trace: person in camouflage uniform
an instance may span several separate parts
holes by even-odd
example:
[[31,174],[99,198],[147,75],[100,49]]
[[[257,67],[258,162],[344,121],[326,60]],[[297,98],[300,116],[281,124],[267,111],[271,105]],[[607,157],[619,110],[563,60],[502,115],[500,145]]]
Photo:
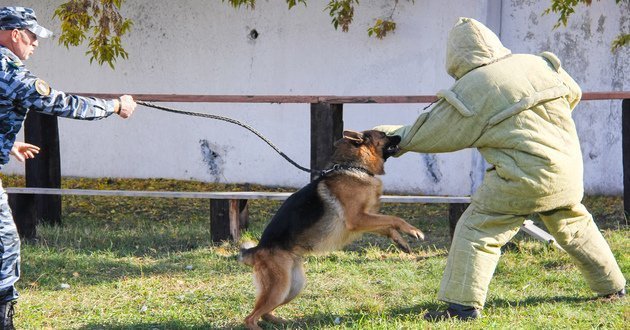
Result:
[[[39,151],[39,147],[26,143],[14,141],[29,110],[35,111],[51,115],[86,120],[92,120],[105,118],[115,113],[124,118],[129,118],[135,109],[136,104],[131,96],[124,95],[117,99],[109,100],[72,95],[53,89],[43,80],[39,78],[26,69],[22,61],[27,60],[33,53],[38,44],[38,38],[49,38],[53,33],[38,24],[35,13],[31,8],[17,7],[0,7],[0,168],[9,162],[9,154],[21,161],[34,157]],[[20,275],[20,241],[8,202],[7,194],[0,182],[0,325],[0,329],[13,329],[14,304],[19,295],[14,286]]]
[[562,67],[559,59],[552,53],[544,52],[539,55],[511,53],[490,29],[472,18],[460,18],[448,35],[446,71],[457,80],[450,89],[438,92],[439,100],[430,111],[420,115],[411,126],[381,126],[374,128],[388,134],[401,136],[399,156],[408,151],[428,153],[448,152],[476,147],[491,167],[487,169],[482,184],[473,195],[471,203],[457,223],[438,295],[439,299],[450,304],[446,310],[426,313],[425,319],[433,321],[455,318],[466,320],[478,318],[486,300],[488,287],[501,254],[501,247],[515,235],[528,215],[537,214],[557,241],[571,257],[592,290],[598,295],[613,298],[625,296],[626,280],[609,247],[590,214],[581,202],[583,195],[583,176],[582,157],[577,131],[570,114],[581,99],[581,89]]

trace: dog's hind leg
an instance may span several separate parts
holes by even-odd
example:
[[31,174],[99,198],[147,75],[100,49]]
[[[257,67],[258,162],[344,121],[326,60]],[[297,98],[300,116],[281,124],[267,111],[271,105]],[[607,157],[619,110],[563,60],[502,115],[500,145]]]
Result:
[[257,325],[257,321],[264,315],[271,315],[264,318],[272,320],[277,318],[271,314],[273,310],[284,303],[291,290],[292,278],[293,259],[288,252],[279,251],[258,254],[254,263],[254,275],[257,288],[257,295],[254,309],[245,319],[245,323],[248,329],[262,329]]
[[[288,303],[296,297],[303,289],[306,281],[304,268],[303,267],[303,260],[299,257],[295,257],[293,260],[293,266],[291,272],[291,283],[289,291],[282,304],[283,305]],[[285,320],[272,314],[272,311],[262,316],[262,318],[266,321],[277,324],[285,323]]]
[[303,266],[303,261],[301,257],[297,257],[293,259],[293,265],[291,275],[291,285],[290,290],[283,304],[287,303],[294,299],[303,289],[305,285],[306,281],[305,272]]

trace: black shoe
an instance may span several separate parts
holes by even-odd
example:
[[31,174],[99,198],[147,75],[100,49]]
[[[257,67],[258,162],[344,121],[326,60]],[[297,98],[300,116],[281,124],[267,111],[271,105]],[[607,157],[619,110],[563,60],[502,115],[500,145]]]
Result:
[[425,320],[434,322],[439,321],[443,321],[451,319],[456,319],[460,320],[465,321],[473,320],[481,317],[480,311],[474,307],[461,305],[457,304],[450,304],[448,308],[444,311],[431,311],[425,314],[424,317]]
[[14,305],[17,304],[15,300],[7,302],[0,304],[0,330],[14,330],[15,328],[13,324],[14,309]]
[[602,296],[601,295],[601,299],[608,300],[614,300],[618,299],[623,298],[626,296],[626,290],[624,287],[623,289],[614,293]]

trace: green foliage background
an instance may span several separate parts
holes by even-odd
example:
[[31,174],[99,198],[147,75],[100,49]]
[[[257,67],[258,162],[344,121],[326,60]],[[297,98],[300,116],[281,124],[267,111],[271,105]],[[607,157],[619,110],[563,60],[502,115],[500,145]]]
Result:
[[[62,32],[58,42],[66,47],[79,46],[88,39],[88,50],[85,55],[90,56],[90,62],[95,61],[101,65],[106,63],[113,69],[117,58],[127,59],[128,55],[122,44],[122,37],[129,32],[133,24],[131,20],[121,16],[120,11],[126,0],[69,0],[61,5],[55,10],[54,17],[61,21]],[[329,0],[326,10],[331,18],[331,23],[336,30],[340,27],[342,31],[347,32],[353,20],[356,6],[360,4],[360,0]],[[592,0],[551,0],[551,6],[543,13],[548,14],[552,13],[559,14],[558,21],[554,28],[567,24],[569,18],[578,5],[591,5]],[[381,39],[396,30],[397,25],[393,17],[399,0],[388,0],[392,9],[387,17],[375,18],[374,24],[367,29],[368,35]],[[256,0],[221,0],[235,8],[243,7],[254,10],[256,6]],[[613,52],[630,43],[630,34],[621,32],[611,45]],[[308,0],[285,0],[290,10],[299,4],[306,6]],[[614,0],[619,4],[628,0]],[[414,3],[416,0],[406,0]]]

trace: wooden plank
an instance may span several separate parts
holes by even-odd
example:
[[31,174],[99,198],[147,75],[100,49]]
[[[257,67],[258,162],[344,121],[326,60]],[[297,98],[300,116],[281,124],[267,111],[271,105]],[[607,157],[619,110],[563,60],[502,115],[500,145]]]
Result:
[[8,187],[6,189],[8,193],[31,194],[69,195],[98,196],[114,196],[137,197],[170,198],[185,198],[218,199],[255,199],[284,200],[292,193],[276,192],[205,192],[151,191],[108,190],[71,189],[34,188],[24,188]]
[[38,223],[37,218],[37,207],[35,201],[35,195],[31,194],[19,195],[21,194],[8,194],[8,201],[20,237],[27,239],[36,238],[36,228]]
[[218,243],[222,241],[230,241],[228,240],[236,241],[233,236],[231,228],[232,228],[232,224],[230,222],[230,209],[229,200],[220,200],[210,199],[210,220],[211,238],[212,242]]
[[607,91],[605,92],[584,92],[582,96],[582,100],[588,101],[597,100],[613,100],[630,99],[630,91]]
[[431,103],[437,101],[437,96],[431,95],[417,95],[415,96],[322,96],[318,97],[319,102],[334,104],[388,104],[413,103]]
[[[149,102],[176,102],[195,103],[199,102],[204,103],[283,103],[306,104],[319,103],[342,104],[378,103],[383,104],[418,103],[431,103],[438,99],[435,95],[416,95],[384,96],[338,96],[330,95],[326,96],[308,95],[201,95],[179,94],[130,94],[136,99]],[[584,92],[581,99],[585,101],[600,100],[630,99],[630,91],[603,91],[601,92]],[[70,93],[84,96],[104,98],[117,98],[121,94],[103,93]]]
[[622,100],[622,145],[623,189],[624,210],[626,217],[630,217],[630,98]]
[[556,241],[554,237],[542,229],[534,225],[533,220],[525,220],[521,226],[521,230],[522,230],[534,238],[552,245],[560,250],[565,251]]
[[461,216],[464,212],[468,206],[470,204],[462,203],[452,203],[454,204],[449,204],[449,231],[451,239],[451,242],[454,236],[454,232],[457,224]]
[[381,198],[381,202],[388,203],[449,203],[447,204],[456,203],[470,203],[470,197],[466,196],[425,196],[403,195],[383,195]]
[[[267,103],[290,104],[303,104],[326,103],[331,104],[354,103],[378,103],[385,104],[390,103],[394,104],[401,103],[430,103],[436,101],[437,97],[432,95],[392,96],[318,96],[314,95],[310,96],[276,95],[205,95],[163,94],[131,94],[135,99],[150,102],[172,102],[195,103]],[[90,97],[95,97],[108,99],[113,98],[117,98],[121,94],[99,93],[69,93]]]
[[[231,199],[248,200],[253,199],[276,200],[286,200],[293,192],[202,192],[170,191],[140,191],[118,190],[104,190],[70,189],[34,188],[7,187],[6,190],[9,194],[39,194],[62,195],[97,196],[149,197],[152,198],[182,198],[205,199]],[[380,202],[389,203],[469,203],[471,198],[467,196],[425,196],[403,195],[383,195]]]
[[238,212],[239,212],[240,224],[240,228],[241,230],[246,229],[249,227],[249,217],[248,200],[244,199],[239,199]]
[[[24,123],[24,129],[25,141],[40,147],[40,152],[35,158],[26,161],[25,170],[26,187],[61,188],[61,180],[60,149],[59,145],[58,122],[57,117],[48,115],[33,111],[30,111]],[[61,224],[61,197],[53,195],[36,195],[34,201],[36,204],[36,217],[41,221],[48,224]],[[17,223],[21,219],[15,219]]]
[[228,216],[229,220],[229,228],[232,241],[237,241],[240,239],[241,225],[242,220],[248,221],[246,219],[242,219],[241,214],[240,204],[240,200],[233,199],[228,200],[229,206],[229,212]]
[[243,222],[247,222],[247,219],[243,219],[248,215],[246,209],[242,208],[242,204],[240,200],[236,199],[222,200],[210,199],[210,211],[211,240],[216,243],[223,241],[232,241],[234,242],[239,241]]
[[[327,167],[334,150],[334,142],[342,137],[343,129],[343,108],[341,104],[315,103],[311,105],[311,158],[310,168],[314,170],[322,170]],[[319,174],[311,173],[311,179],[314,179]]]

